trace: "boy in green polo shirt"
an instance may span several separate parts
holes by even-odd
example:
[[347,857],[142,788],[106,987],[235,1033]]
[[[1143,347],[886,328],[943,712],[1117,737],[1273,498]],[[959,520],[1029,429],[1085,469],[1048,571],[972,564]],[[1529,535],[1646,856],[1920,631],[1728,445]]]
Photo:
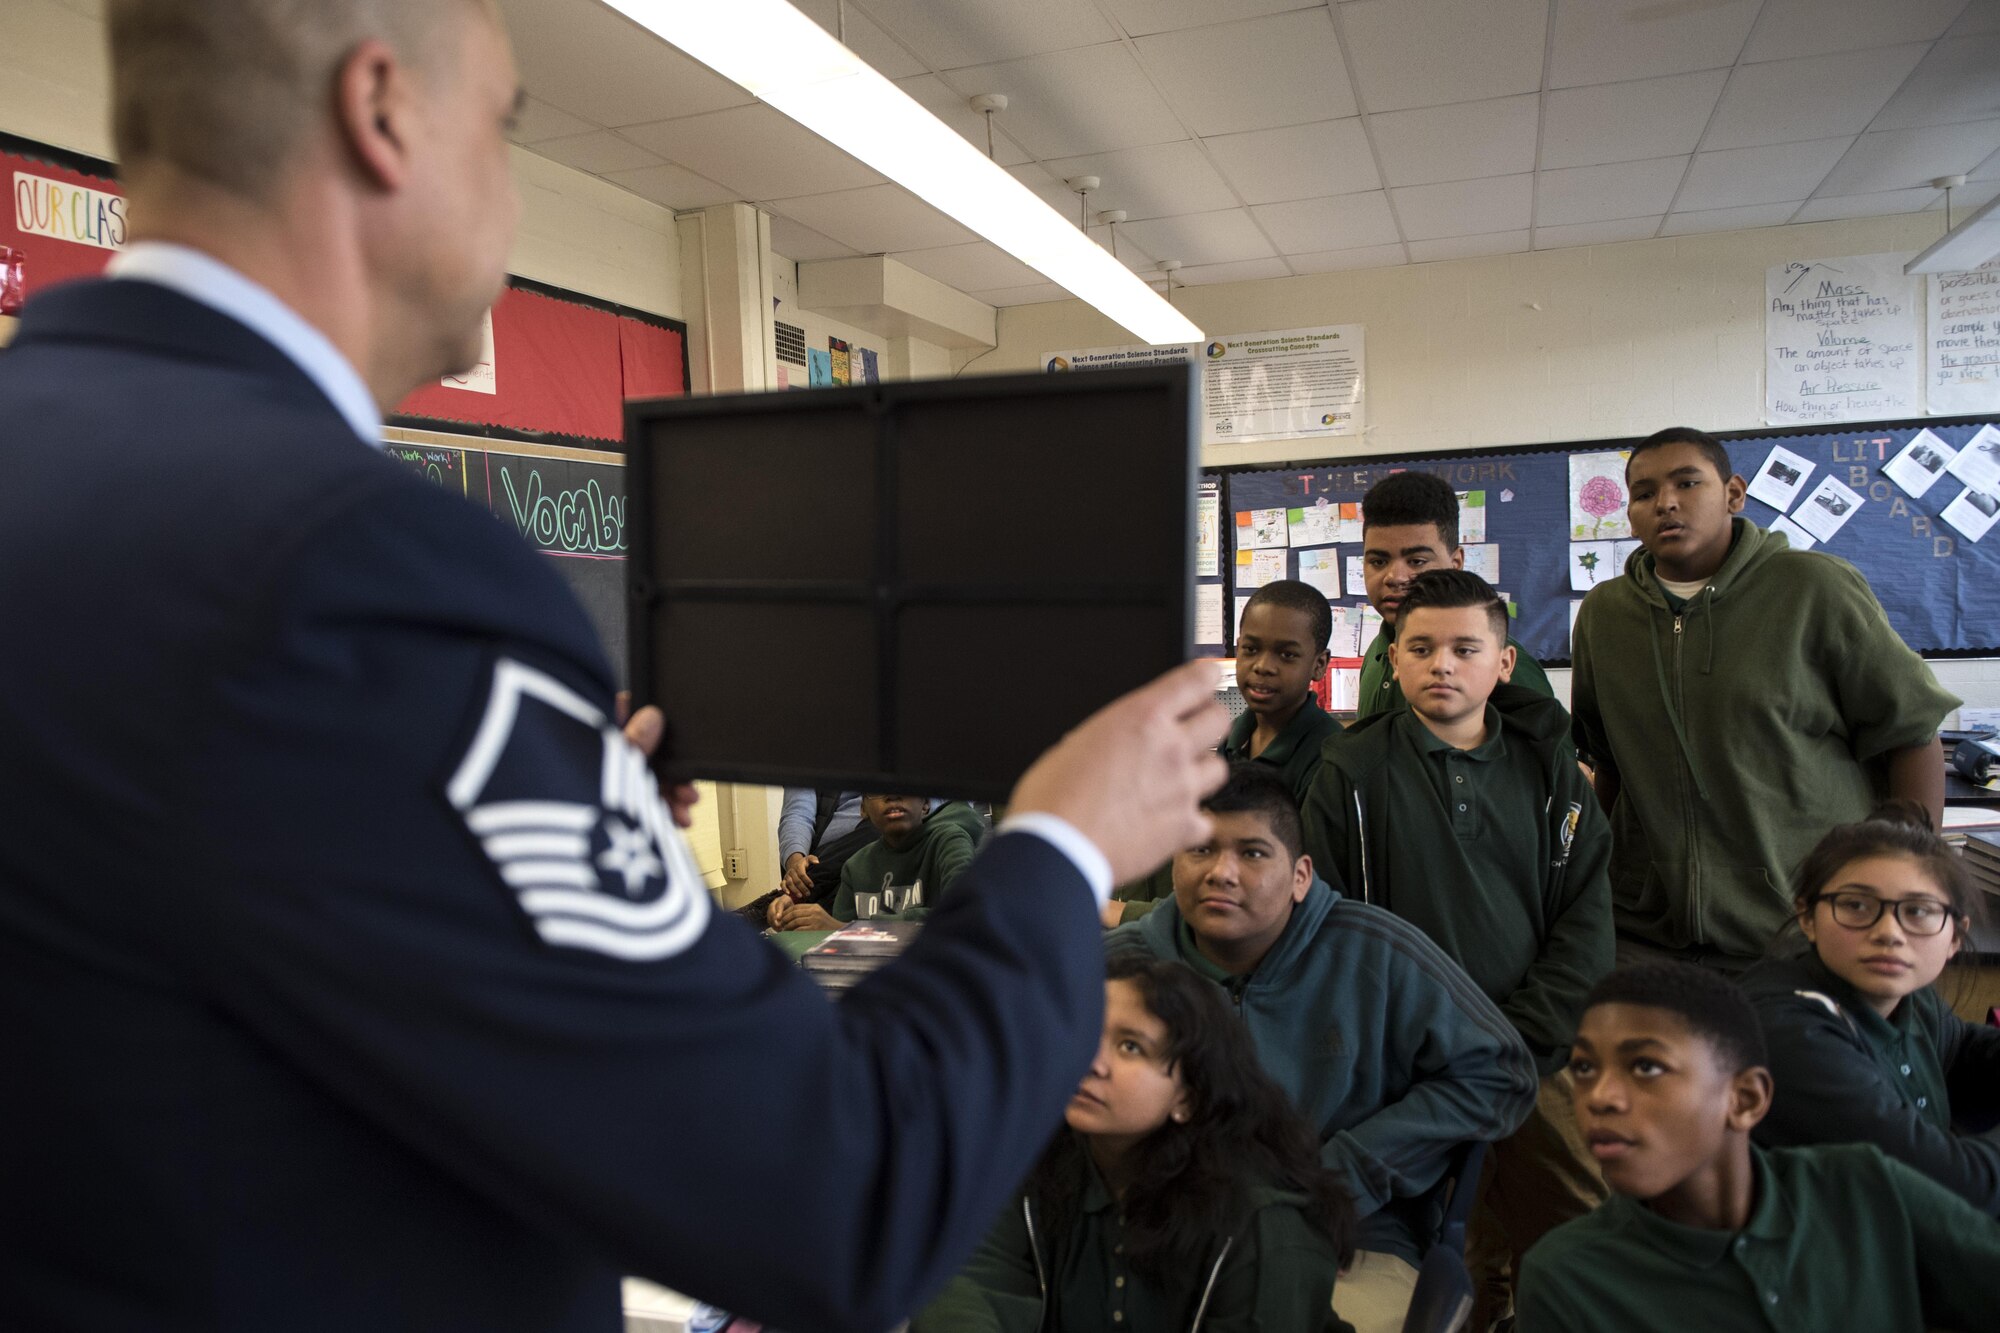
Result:
[[1504,605],[1486,581],[1461,569],[1428,569],[1407,585],[1391,657],[1407,708],[1366,717],[1330,739],[1304,813],[1305,846],[1315,865],[1342,876],[1351,892],[1419,926],[1498,1006],[1533,1052],[1542,1078],[1536,1110],[1514,1134],[1494,1145],[1469,1246],[1478,1296],[1471,1328],[1483,1331],[1508,1309],[1508,1273],[1541,1234],[1594,1208],[1604,1193],[1575,1127],[1561,1075],[1587,992],[1613,965],[1614,938],[1607,870],[1610,853],[1609,827],[1575,761],[1566,711],[1553,699],[1501,686],[1511,664]]
[[[1365,651],[1356,716],[1365,717],[1405,706],[1388,655],[1396,633],[1399,611],[1411,581],[1428,569],[1463,568],[1458,499],[1447,482],[1433,474],[1406,470],[1389,475],[1369,490],[1363,498],[1364,586],[1370,602],[1383,619],[1383,628]],[[1511,682],[1549,698],[1554,694],[1543,668],[1511,637],[1506,643],[1515,653]]]
[[1790,1333],[1853,1329],[1877,1333],[1922,1333],[1926,1329],[1991,1330],[2000,1324],[2000,1226],[1953,1193],[1867,1144],[1764,1150],[1753,1147],[1750,1133],[1771,1107],[1772,1091],[1758,1019],[1747,997],[1722,975],[1680,962],[1621,969],[1593,988],[1571,1057],[1577,1114],[1614,1196],[1596,1212],[1552,1231],[1525,1259],[1518,1306],[1520,1328],[1536,1332],[1767,1329]]
[[1740,517],[1747,488],[1719,442],[1700,431],[1676,426],[1635,445],[1626,467],[1631,525],[1643,547],[1628,559],[1624,574],[1591,590],[1575,622],[1572,697],[1576,746],[1595,767],[1598,796],[1610,816],[1614,849],[1610,873],[1621,963],[1676,957],[1739,972],[1761,957],[1792,915],[1789,876],[1827,827],[1861,820],[1882,794],[1914,800],[1941,824],[1944,775],[1938,727],[1959,701],[1939,687],[1929,668],[1897,635],[1864,577],[1851,564],[1825,553],[1790,551],[1786,538]]
[[862,816],[880,832],[879,839],[853,854],[842,868],[831,909],[782,897],[773,902],[771,924],[778,930],[834,930],[856,918],[856,893],[880,891],[886,883],[900,889],[922,884],[922,904],[910,909],[891,908],[885,903],[878,916],[917,918],[934,908],[972,859],[985,830],[984,820],[963,801],[932,801],[919,796],[869,794],[862,797]]

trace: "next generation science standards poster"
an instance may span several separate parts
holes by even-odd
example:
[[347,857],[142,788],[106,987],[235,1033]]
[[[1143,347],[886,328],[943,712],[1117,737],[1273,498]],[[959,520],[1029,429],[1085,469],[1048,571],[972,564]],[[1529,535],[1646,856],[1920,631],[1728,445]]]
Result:
[[1153,346],[1145,345],[1061,350],[1043,354],[1042,365],[1051,372],[1198,362],[1201,369],[1197,412],[1202,424],[1202,444],[1212,445],[1360,435],[1365,425],[1365,371],[1364,326],[1338,325],[1222,336],[1200,343]]

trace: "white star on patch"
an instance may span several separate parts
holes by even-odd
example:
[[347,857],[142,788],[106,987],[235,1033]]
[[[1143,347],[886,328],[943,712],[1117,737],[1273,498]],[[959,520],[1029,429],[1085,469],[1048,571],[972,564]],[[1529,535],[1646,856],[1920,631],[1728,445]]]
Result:
[[597,859],[597,864],[602,870],[624,877],[626,894],[637,897],[652,876],[666,872],[663,863],[653,855],[650,836],[644,829],[631,826],[615,816],[606,816],[605,825],[611,844]]

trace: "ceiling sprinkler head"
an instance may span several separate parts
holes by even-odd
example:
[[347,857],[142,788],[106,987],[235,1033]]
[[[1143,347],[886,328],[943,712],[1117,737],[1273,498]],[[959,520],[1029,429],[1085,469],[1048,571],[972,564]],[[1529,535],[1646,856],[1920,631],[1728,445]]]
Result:
[[1002,112],[1008,108],[1009,98],[1005,94],[990,93],[972,96],[969,100],[970,108],[979,113]]
[[1125,222],[1128,216],[1127,210],[1106,210],[1097,214],[1097,219],[1100,224],[1113,224]]
[[1158,262],[1158,270],[1164,273],[1171,274],[1183,267],[1183,262],[1178,259],[1166,259]]
[[1085,175],[1067,179],[1066,183],[1072,191],[1080,193],[1087,193],[1100,187],[1101,182],[1099,177],[1092,175]]

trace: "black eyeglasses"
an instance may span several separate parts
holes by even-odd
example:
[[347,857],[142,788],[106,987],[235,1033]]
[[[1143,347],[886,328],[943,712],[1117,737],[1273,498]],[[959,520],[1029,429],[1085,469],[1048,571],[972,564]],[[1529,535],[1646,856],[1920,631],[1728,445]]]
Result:
[[1954,914],[1947,905],[1930,898],[1910,897],[1891,903],[1871,895],[1855,893],[1835,893],[1816,900],[1829,904],[1835,922],[1844,927],[1858,930],[1873,927],[1881,918],[1885,909],[1893,908],[1896,920],[1905,931],[1914,936],[1933,936],[1941,933]]

